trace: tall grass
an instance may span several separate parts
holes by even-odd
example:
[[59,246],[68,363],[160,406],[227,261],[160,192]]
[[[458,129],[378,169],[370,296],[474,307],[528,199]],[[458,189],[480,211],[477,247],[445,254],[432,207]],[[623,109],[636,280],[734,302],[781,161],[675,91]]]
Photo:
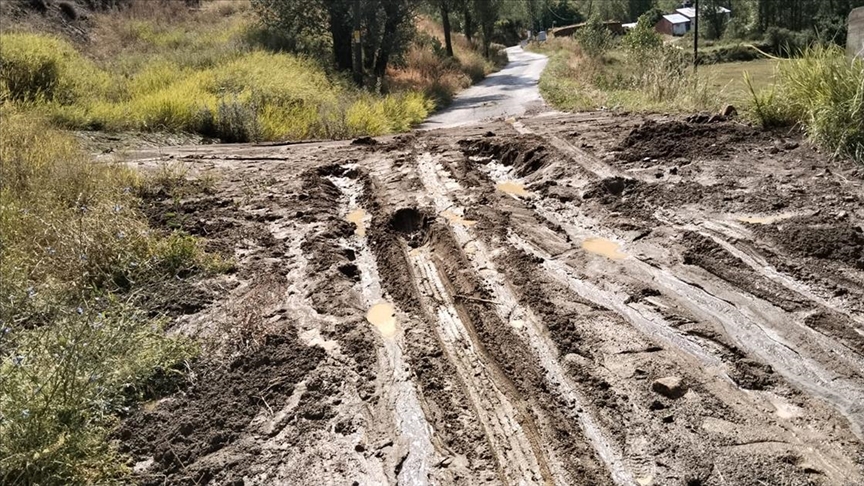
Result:
[[752,112],[759,122],[766,126],[772,126],[799,123],[812,142],[825,148],[836,156],[848,157],[864,162],[864,62],[860,59],[851,60],[846,57],[843,49],[835,46],[814,46],[802,51],[799,57],[781,61],[777,66],[776,85],[759,92],[751,88],[752,100]]
[[166,337],[161,330],[162,322],[135,308],[137,292],[192,273],[222,270],[225,263],[202,252],[196,239],[182,234],[164,234],[151,230],[137,209],[136,189],[142,183],[138,175],[123,166],[94,163],[80,150],[72,136],[49,127],[44,120],[6,107],[0,108],[0,281],[3,289],[0,295],[0,484],[90,484],[108,481],[123,473],[123,461],[105,439],[117,412],[154,387],[153,377],[170,376],[176,366],[195,352],[186,341]]
[[549,40],[540,50],[551,54],[550,61],[540,80],[540,90],[546,101],[560,109],[574,111],[604,108],[632,111],[676,111],[680,112],[718,109],[720,100],[705,77],[694,74],[685,53],[675,48],[659,45],[641,45],[626,49],[612,49],[587,55],[576,40],[566,38]]
[[[426,118],[434,103],[423,92],[378,95],[354,89],[346,78],[328,73],[317,61],[287,54],[268,52],[249,42],[249,33],[254,21],[243,2],[209,2],[200,13],[191,13],[184,8],[167,11],[178,18],[167,21],[144,9],[150,2],[138,1],[127,11],[98,17],[93,42],[80,51],[63,39],[34,33],[0,33],[0,102],[44,114],[59,127],[74,129],[169,131],[193,132],[229,141],[272,140],[346,137],[403,131]],[[176,2],[169,2],[154,9],[171,9]]]

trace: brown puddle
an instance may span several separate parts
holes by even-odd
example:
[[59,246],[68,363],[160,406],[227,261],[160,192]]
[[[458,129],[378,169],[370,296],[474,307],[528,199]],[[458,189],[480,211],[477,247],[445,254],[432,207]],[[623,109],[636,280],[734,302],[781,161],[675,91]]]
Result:
[[583,241],[582,246],[583,249],[589,252],[597,254],[613,260],[621,260],[627,257],[628,255],[619,251],[620,245],[604,238],[590,238]]
[[506,182],[501,182],[496,185],[496,189],[502,192],[520,197],[530,197],[531,193],[525,189],[523,185],[516,182],[508,181]]
[[364,221],[363,221],[366,215],[365,209],[360,208],[355,210],[351,212],[347,215],[346,220],[350,222],[355,224],[356,227],[355,232],[357,235],[362,237],[366,235],[366,229]]
[[464,226],[473,226],[478,222],[471,220],[467,220],[455,213],[449,210],[445,210],[439,214],[444,217],[452,223],[457,224]]
[[366,319],[378,329],[381,334],[386,338],[393,337],[397,332],[395,310],[391,304],[383,302],[371,307],[367,313]]
[[791,218],[796,215],[793,213],[783,213],[777,215],[759,216],[755,216],[741,217],[737,218],[738,221],[747,223],[756,224],[773,224],[773,223]]

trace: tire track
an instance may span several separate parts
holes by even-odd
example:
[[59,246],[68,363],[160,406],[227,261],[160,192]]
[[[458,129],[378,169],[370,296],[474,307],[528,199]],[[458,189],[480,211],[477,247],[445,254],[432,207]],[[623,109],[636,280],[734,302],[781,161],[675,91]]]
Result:
[[[501,274],[497,272],[485,244],[478,238],[474,238],[466,223],[458,218],[448,217],[450,229],[463,249],[468,245],[472,245],[472,250],[464,253],[476,272],[487,284],[495,302],[495,309],[501,321],[521,331],[524,339],[541,365],[549,386],[565,399],[571,410],[584,410],[581,414],[571,414],[570,418],[580,424],[585,435],[601,460],[606,466],[614,482],[620,485],[635,484],[632,473],[628,469],[620,453],[621,446],[610,439],[608,433],[603,432],[597,421],[588,412],[587,401],[572,384],[562,368],[555,348],[545,335],[544,327],[536,315],[529,309],[521,305]],[[426,152],[418,156],[419,175],[439,214],[459,214],[465,211],[451,200],[447,194],[448,190],[458,190],[459,186],[439,164],[438,159]]]
[[[389,376],[383,379],[389,386],[382,386],[387,402],[392,406],[399,446],[405,450],[397,454],[397,482],[414,485],[428,485],[432,466],[441,460],[432,442],[432,428],[427,421],[412,379],[412,373],[403,353],[405,335],[395,322],[400,318],[405,319],[405,314],[391,307],[394,317],[393,328],[378,329],[383,345],[385,372]],[[362,196],[360,184],[350,177],[328,176],[330,180],[342,191],[348,212],[342,216],[348,219],[351,214],[361,215],[356,221],[357,229],[353,242],[342,241],[343,246],[354,249],[361,279],[358,285],[370,312],[376,306],[386,305],[380,281],[376,262],[365,235],[365,226],[368,222],[364,208],[357,203]],[[357,169],[352,166],[343,166],[347,172]]]
[[[833,404],[850,422],[856,436],[864,439],[864,387],[860,382],[839,374],[823,365],[822,359],[835,353],[830,349],[824,350],[820,356],[806,355],[787,344],[758,311],[722,299],[704,290],[704,285],[694,285],[676,276],[672,270],[649,264],[631,255],[620,263],[630,271],[632,277],[659,287],[664,294],[675,296],[676,302],[700,319],[718,324],[735,344],[748,353],[770,364],[788,380],[800,388]],[[596,234],[598,225],[593,223],[594,231],[588,229],[582,220],[587,219],[584,215],[569,217],[540,199],[533,204],[536,214],[550,223],[561,228],[573,242],[584,240],[587,235]],[[571,146],[564,140],[551,141],[566,153],[579,155],[574,161],[600,178],[610,172],[584,160],[593,158]],[[565,281],[580,295],[601,305],[605,299],[597,300],[597,295],[580,280],[568,276]],[[560,276],[573,273],[575,269],[566,270],[567,263],[546,254],[547,261],[553,261],[550,269]],[[857,357],[851,357],[854,369],[864,369]],[[811,338],[815,341],[834,341],[829,338],[816,336],[811,330]],[[634,314],[619,306],[625,317],[633,318]],[[688,345],[680,348],[691,354],[697,349]],[[537,247],[525,247],[537,255]],[[753,301],[752,298],[740,298],[740,302]],[[645,324],[640,318],[631,322]],[[843,356],[847,360],[851,359],[848,354]],[[490,175],[498,174],[493,170]]]

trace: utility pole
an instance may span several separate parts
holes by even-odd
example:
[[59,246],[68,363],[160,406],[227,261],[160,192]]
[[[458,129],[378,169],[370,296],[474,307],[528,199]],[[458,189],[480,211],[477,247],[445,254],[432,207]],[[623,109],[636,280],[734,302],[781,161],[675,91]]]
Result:
[[353,31],[352,35],[353,49],[353,77],[355,84],[362,87],[363,79],[362,48],[361,41],[361,0],[353,0]]
[[694,40],[694,56],[693,60],[694,66],[694,73],[698,70],[698,50],[699,32],[698,28],[699,22],[699,1],[695,0],[694,5],[694,18],[693,22]]

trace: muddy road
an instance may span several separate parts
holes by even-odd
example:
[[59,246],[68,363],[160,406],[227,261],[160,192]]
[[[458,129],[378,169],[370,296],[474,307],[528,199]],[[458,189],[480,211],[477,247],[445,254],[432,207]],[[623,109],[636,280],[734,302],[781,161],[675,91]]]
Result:
[[211,189],[176,200],[150,200],[146,209],[155,224],[172,223],[206,239],[210,249],[236,258],[236,273],[199,284],[204,304],[183,306],[173,330],[213,341],[184,392],[152,404],[126,421],[122,437],[145,484],[387,484],[864,485],[861,466],[864,390],[864,189],[862,169],[831,160],[800,142],[761,132],[734,121],[699,125],[677,119],[596,114],[547,115],[363,141],[286,146],[204,146],[177,150],[137,162],[151,168],[168,161],[186,164],[194,177],[216,181]]
[[[864,168],[833,160],[787,134],[764,133],[733,120],[704,124],[673,117],[543,113],[507,119],[465,101],[429,122],[447,126],[471,117],[499,117],[482,123],[351,142],[269,146],[198,146],[138,155],[137,164],[146,169],[181,163],[198,182],[182,198],[153,196],[143,208],[154,225],[182,229],[205,239],[208,249],[236,259],[237,272],[198,283],[176,308],[172,331],[202,338],[207,345],[181,392],[146,405],[125,421],[118,437],[142,484],[359,484],[492,484],[745,486],[749,485],[864,485]],[[532,58],[519,68],[526,81],[542,59]]]

